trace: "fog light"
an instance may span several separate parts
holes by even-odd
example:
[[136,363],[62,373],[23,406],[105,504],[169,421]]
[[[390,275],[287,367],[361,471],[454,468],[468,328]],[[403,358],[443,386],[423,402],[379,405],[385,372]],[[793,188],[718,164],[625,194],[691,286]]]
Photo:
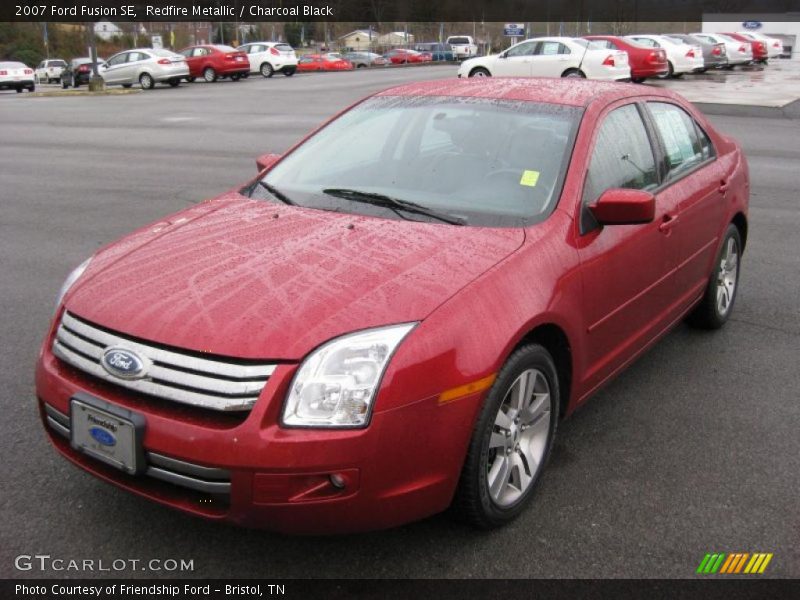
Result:
[[329,478],[331,485],[338,489],[345,489],[345,480],[343,476],[339,474],[331,474]]

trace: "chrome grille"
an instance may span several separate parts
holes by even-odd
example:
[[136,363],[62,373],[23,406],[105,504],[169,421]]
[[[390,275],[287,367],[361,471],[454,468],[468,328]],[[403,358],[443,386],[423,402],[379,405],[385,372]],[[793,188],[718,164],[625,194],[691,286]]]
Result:
[[[201,357],[135,341],[123,336],[100,329],[65,311],[53,342],[53,353],[67,363],[95,377],[141,393],[176,402],[222,411],[243,411],[251,409],[275,368],[275,364],[239,364]],[[109,373],[100,362],[107,348],[122,348],[136,353],[146,362],[147,367],[143,377],[135,379],[125,379]]]

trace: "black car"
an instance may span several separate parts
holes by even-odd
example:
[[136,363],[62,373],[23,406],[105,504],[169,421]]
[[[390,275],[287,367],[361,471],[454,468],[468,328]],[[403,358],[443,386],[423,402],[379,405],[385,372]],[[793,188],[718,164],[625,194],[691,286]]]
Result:
[[[66,89],[71,86],[76,88],[83,84],[88,84],[92,76],[92,59],[89,57],[82,57],[71,60],[67,66],[63,71],[61,77],[62,88]],[[97,60],[98,65],[106,61],[98,57]]]

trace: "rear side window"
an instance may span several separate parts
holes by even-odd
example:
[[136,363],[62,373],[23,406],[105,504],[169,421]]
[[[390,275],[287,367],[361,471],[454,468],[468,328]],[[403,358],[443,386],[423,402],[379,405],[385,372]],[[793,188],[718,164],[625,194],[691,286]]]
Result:
[[658,186],[658,179],[655,159],[647,132],[637,107],[631,104],[614,110],[605,117],[596,139],[585,184],[583,200],[584,205],[592,204],[606,190],[616,188],[641,189],[646,190]]
[[648,106],[663,146],[668,170],[668,177],[674,177],[714,156],[714,149],[708,137],[697,125],[692,117],[681,108],[673,104],[657,102],[649,102]]
[[544,55],[557,55],[570,54],[570,50],[563,44],[556,42],[547,41],[540,44],[537,54]]

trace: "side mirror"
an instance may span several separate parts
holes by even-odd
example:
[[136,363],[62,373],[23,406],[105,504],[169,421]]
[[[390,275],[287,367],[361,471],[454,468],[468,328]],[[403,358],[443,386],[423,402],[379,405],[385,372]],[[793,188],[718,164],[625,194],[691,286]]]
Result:
[[256,160],[256,164],[259,173],[270,167],[281,158],[281,154],[266,154],[259,156]]
[[607,225],[636,224],[653,222],[655,215],[655,198],[653,194],[645,191],[630,189],[609,189],[604,192],[594,204],[590,205],[589,209],[600,224]]
[[507,58],[507,51],[503,51],[505,52],[501,52],[498,56],[498,58],[504,59]]

